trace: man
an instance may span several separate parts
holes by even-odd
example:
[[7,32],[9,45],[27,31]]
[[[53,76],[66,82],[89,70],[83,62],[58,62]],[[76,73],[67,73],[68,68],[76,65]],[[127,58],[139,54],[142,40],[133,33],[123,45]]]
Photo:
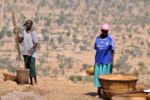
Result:
[[33,77],[36,84],[37,84],[36,70],[35,67],[36,53],[36,49],[38,44],[37,35],[35,31],[33,31],[32,27],[33,23],[32,20],[27,20],[24,25],[25,26],[25,30],[23,30],[23,31],[20,35],[19,33],[18,39],[20,43],[23,42],[23,55],[25,64],[25,68],[28,69],[30,69],[30,84],[33,85],[33,81],[32,79]]

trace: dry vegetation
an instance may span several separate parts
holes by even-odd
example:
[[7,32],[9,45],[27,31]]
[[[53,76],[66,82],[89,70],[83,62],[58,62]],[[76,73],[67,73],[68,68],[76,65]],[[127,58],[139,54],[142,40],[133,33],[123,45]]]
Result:
[[7,69],[14,72],[18,66],[16,59],[17,52],[15,48],[14,36],[12,31],[13,27],[11,22],[12,20],[10,12],[11,8],[15,8],[18,30],[24,29],[22,26],[26,19],[32,19],[34,22],[34,27],[36,31],[37,29],[40,44],[38,50],[37,64],[38,76],[51,76],[55,77],[68,78],[72,80],[81,80],[80,76],[84,76],[81,71],[82,68],[94,64],[94,55],[93,46],[95,37],[100,33],[98,27],[102,22],[107,22],[111,24],[111,33],[116,43],[115,62],[115,66],[114,71],[121,73],[133,73],[139,77],[139,82],[143,82],[147,85],[150,85],[150,78],[148,77],[150,74],[149,62],[150,56],[150,39],[149,41],[150,33],[150,5],[150,0],[140,0],[142,1],[134,0],[9,0],[5,0],[4,7],[2,4],[2,0],[0,0],[0,11],[3,7],[3,13],[0,20],[0,28],[1,26],[0,35],[0,63],[1,69]]

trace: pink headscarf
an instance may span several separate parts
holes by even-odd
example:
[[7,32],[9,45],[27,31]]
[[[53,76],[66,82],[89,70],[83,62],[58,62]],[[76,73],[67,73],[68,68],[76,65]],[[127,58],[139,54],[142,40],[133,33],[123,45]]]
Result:
[[109,24],[105,23],[101,25],[101,29],[105,30],[109,30],[110,27]]

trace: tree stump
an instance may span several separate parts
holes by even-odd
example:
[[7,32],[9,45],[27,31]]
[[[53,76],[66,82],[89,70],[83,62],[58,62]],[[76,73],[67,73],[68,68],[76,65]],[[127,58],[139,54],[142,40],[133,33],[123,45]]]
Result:
[[18,69],[17,72],[17,83],[20,84],[28,84],[29,82],[29,69]]

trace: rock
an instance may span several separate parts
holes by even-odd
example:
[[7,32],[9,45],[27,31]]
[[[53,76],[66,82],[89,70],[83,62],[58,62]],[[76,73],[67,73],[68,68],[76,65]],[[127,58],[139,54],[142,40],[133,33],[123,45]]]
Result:
[[1,100],[45,100],[44,97],[43,97],[38,94],[34,92],[23,92],[13,91],[15,92],[11,92],[1,97]]

